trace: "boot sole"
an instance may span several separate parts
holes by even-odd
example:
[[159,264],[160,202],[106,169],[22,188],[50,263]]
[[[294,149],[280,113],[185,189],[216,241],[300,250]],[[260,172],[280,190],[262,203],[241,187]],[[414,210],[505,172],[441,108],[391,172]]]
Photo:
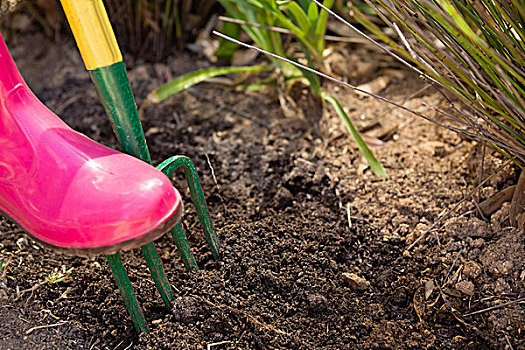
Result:
[[137,248],[153,241],[160,237],[172,229],[181,219],[183,211],[183,203],[181,201],[175,213],[165,221],[158,226],[137,238],[132,239],[116,244],[91,248],[68,248],[54,245],[44,241],[34,236],[8,214],[1,210],[0,213],[13,222],[25,232],[30,238],[44,246],[57,252],[72,256],[87,257],[102,255],[111,255],[121,251],[125,251]]

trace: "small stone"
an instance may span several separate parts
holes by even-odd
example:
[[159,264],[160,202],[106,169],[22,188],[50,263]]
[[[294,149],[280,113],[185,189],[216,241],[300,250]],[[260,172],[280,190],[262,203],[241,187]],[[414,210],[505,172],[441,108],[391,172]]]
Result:
[[307,299],[308,299],[309,309],[314,312],[320,312],[326,310],[328,305],[328,301],[323,295],[319,294],[313,294],[309,295]]
[[202,307],[199,303],[197,299],[187,296],[183,296],[185,297],[180,297],[173,301],[173,307],[172,312],[176,320],[185,323],[190,323],[196,321],[202,311]]
[[496,261],[492,264],[491,268],[491,272],[495,275],[499,276],[502,275],[507,275],[511,273],[514,267],[514,263],[511,261]]
[[489,224],[479,219],[475,218],[470,218],[461,217],[457,218],[451,218],[445,228],[446,233],[450,236],[459,238],[464,239],[468,237],[477,238],[484,238],[491,237],[493,234]]
[[474,292],[474,288],[475,288],[473,283],[469,281],[465,280],[462,281],[457,283],[456,285],[456,289],[462,293],[468,296],[472,296]]
[[417,224],[414,230],[419,234],[423,234],[424,233],[428,230],[429,226],[426,224],[421,222]]
[[510,261],[506,261],[503,263],[503,267],[502,271],[504,275],[508,275],[509,274],[513,271],[514,267],[514,262],[509,260]]
[[463,272],[466,276],[471,278],[474,279],[478,278],[481,274],[482,273],[482,269],[476,262],[472,261],[467,261],[464,266],[463,271]]
[[399,234],[404,236],[405,235],[410,232],[410,227],[409,225],[405,223],[401,223],[400,225],[399,223],[398,230]]
[[432,294],[434,290],[435,285],[433,280],[427,280],[425,284],[425,299],[427,299],[428,300]]
[[482,238],[477,238],[479,239],[474,239],[471,243],[471,247],[476,248],[482,248],[485,244],[485,240]]
[[357,290],[365,290],[369,288],[370,284],[371,283],[364,278],[363,278],[353,273],[343,273],[342,275],[345,281],[349,284],[352,289]]
[[292,200],[293,196],[290,191],[286,188],[285,187],[281,187],[277,192],[274,198],[277,202],[279,208],[284,209],[292,204]]

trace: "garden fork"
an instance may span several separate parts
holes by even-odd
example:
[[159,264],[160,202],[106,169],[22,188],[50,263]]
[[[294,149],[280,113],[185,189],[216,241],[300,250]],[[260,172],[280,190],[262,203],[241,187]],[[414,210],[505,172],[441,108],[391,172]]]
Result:
[[[105,109],[123,151],[151,164],[151,160],[139,116],[118,45],[102,0],[61,0],[62,5],[85,65],[95,85],[99,97]],[[220,243],[213,227],[195,166],[187,156],[174,156],[161,163],[157,168],[170,178],[175,170],[180,168],[184,171],[192,199],[209,246],[215,259],[218,259]],[[148,326],[118,252],[106,257],[130,315],[138,333],[148,331]],[[160,257],[152,241],[141,248],[156,286],[166,306],[171,309],[174,296],[172,289],[164,272]],[[189,271],[198,269],[183,228],[179,220],[171,232],[186,269]]]

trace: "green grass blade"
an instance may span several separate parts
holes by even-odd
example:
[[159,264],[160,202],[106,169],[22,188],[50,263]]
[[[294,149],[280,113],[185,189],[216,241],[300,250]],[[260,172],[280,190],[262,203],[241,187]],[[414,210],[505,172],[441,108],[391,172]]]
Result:
[[291,1],[287,1],[287,2],[282,3],[280,7],[285,9],[289,11],[295,20],[301,30],[302,31],[306,32],[310,29],[311,25],[311,24],[307,16],[301,7],[295,2]]
[[[454,108],[455,113],[459,113],[459,120],[452,114],[448,116],[457,121],[463,120],[465,129],[456,129],[472,138],[477,133],[480,139],[486,141],[497,149],[508,149],[511,155],[522,160],[525,153],[525,52],[524,0],[499,1],[489,0],[472,1],[466,0],[380,0],[372,2],[366,0],[390,28],[403,27],[410,46],[412,58],[407,57],[405,53],[409,49],[397,47],[389,38],[381,38],[409,61],[415,64],[435,81],[461,99],[464,104],[461,109]],[[366,17],[355,16],[358,21],[370,30]],[[376,3],[381,9],[376,8]]]
[[[324,37],[326,30],[328,18],[328,13],[324,10],[320,12],[319,18],[315,30],[315,35]],[[330,9],[333,5],[334,4],[334,0],[325,0],[323,4],[325,7]]]
[[190,87],[206,80],[210,78],[222,75],[243,72],[257,72],[270,69],[264,65],[258,65],[256,66],[226,67],[216,67],[199,70],[181,76],[163,85],[149,94],[147,100],[151,103],[158,103],[171,96]]
[[315,24],[317,21],[319,12],[318,9],[317,5],[313,2],[311,2],[308,7],[308,18],[311,23]]
[[386,178],[388,176],[385,170],[364,141],[358,131],[353,124],[351,120],[347,114],[344,110],[339,101],[332,95],[323,91],[322,98],[331,104],[334,108],[336,112],[343,122],[345,126],[355,141],[361,153],[364,157],[369,165],[372,171],[378,176],[382,178]]
[[[225,60],[229,62],[232,58],[238,47],[238,45],[227,40],[219,38],[219,46],[215,54],[219,59]],[[240,36],[241,29],[240,25],[234,23],[228,22],[223,22],[222,32],[226,34],[231,37],[238,39]]]

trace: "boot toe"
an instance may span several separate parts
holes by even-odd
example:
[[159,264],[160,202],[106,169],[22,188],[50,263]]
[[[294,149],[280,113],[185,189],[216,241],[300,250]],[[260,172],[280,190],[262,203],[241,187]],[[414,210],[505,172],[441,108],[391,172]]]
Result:
[[78,255],[90,255],[90,251],[99,253],[134,248],[161,235],[175,225],[180,218],[181,204],[180,195],[165,175],[151,166],[130,156],[117,153],[109,156],[89,160],[76,174],[65,191],[56,223],[46,230],[44,241],[65,251],[69,250]]

